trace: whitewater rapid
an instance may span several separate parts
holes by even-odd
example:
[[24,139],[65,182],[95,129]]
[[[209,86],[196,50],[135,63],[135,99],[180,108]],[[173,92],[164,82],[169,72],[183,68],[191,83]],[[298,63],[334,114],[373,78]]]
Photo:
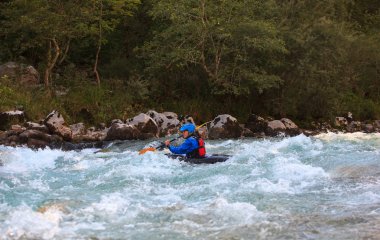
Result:
[[0,146],[0,223],[0,239],[378,239],[380,235],[380,134],[366,134],[362,133],[344,134],[327,133],[312,137],[302,135],[286,138],[248,139],[217,141],[205,141],[208,153],[230,154],[231,158],[226,162],[207,165],[193,165],[168,158],[163,152],[150,152],[140,156],[137,151],[151,143],[146,142],[128,141],[110,146],[105,152],[99,152],[95,149],[86,149],[81,151],[41,150],[35,151],[25,148],[15,148]]

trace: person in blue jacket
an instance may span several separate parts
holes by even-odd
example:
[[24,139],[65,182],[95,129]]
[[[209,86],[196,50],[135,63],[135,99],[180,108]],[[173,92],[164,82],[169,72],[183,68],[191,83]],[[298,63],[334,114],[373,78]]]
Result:
[[194,124],[188,123],[181,126],[180,131],[182,133],[183,137],[185,140],[181,145],[176,147],[171,145],[170,144],[170,140],[165,141],[165,144],[173,154],[186,154],[187,157],[192,157],[193,154],[198,150],[199,146],[197,139],[193,136],[194,133],[196,128]]

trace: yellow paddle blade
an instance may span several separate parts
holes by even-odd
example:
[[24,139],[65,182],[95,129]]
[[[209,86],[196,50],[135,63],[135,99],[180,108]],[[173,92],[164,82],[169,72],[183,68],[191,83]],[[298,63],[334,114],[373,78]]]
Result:
[[152,147],[148,147],[150,148],[146,148],[139,151],[139,155],[141,155],[149,151],[156,151],[156,148]]

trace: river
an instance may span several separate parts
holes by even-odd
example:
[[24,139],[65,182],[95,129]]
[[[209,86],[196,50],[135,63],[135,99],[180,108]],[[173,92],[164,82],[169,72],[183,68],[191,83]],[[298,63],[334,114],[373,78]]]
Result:
[[251,139],[206,141],[207,152],[233,155],[228,161],[209,165],[193,165],[168,158],[161,152],[151,152],[138,156],[138,149],[148,146],[148,142],[129,141],[109,147],[108,151],[96,153],[97,149],[87,149],[79,151],[43,150],[34,151],[26,148],[15,148],[0,146],[0,207],[0,239],[378,239],[380,235],[380,134],[366,134],[362,133],[344,134],[327,133],[312,137],[300,136],[285,138]]

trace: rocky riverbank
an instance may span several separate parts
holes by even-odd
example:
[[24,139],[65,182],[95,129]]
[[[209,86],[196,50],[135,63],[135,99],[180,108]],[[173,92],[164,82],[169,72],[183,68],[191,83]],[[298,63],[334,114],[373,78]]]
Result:
[[[26,146],[34,149],[47,147],[54,148],[60,148],[65,150],[86,148],[91,147],[102,148],[110,142],[118,140],[143,140],[169,136],[178,133],[181,122],[194,122],[190,116],[184,119],[172,112],[165,112],[161,113],[151,110],[145,113],[141,113],[133,118],[123,120],[119,119],[113,119],[108,126],[102,123],[95,126],[87,127],[82,123],[78,123],[69,125],[58,111],[52,111],[45,119],[38,122],[27,121],[24,111],[16,110],[0,113],[0,144],[8,146]],[[311,129],[300,129],[292,120],[285,118],[280,119],[266,118],[251,114],[245,124],[239,123],[237,119],[227,113],[216,117],[197,129],[201,136],[206,139],[224,139],[248,137],[260,138],[265,137],[288,136],[294,136],[299,134],[312,135],[329,131],[336,132],[340,131],[345,132],[353,132],[360,131],[368,133],[380,131],[380,120],[365,122],[353,121],[351,116],[345,117],[337,117],[332,124],[326,122],[318,123],[311,123]]]

